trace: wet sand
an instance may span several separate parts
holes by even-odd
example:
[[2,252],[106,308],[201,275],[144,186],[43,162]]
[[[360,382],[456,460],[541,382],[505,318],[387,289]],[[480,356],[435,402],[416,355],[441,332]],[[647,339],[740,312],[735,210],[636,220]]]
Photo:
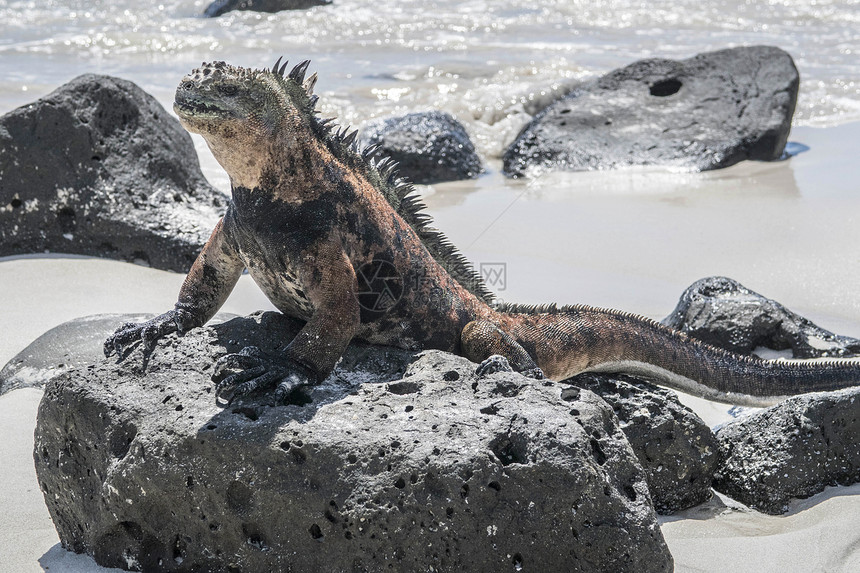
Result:
[[[768,164],[748,163],[709,174],[673,174],[658,170],[547,176],[532,182],[507,182],[495,171],[474,182],[439,185],[422,190],[439,227],[477,264],[504,264],[504,281],[495,287],[504,300],[593,304],[614,307],[660,318],[671,312],[682,290],[698,278],[719,274],[730,276],[838,333],[860,337],[860,166],[852,152],[860,138],[860,123],[827,129],[797,128],[790,139],[810,148],[788,161]],[[860,571],[860,485],[845,488],[831,488],[815,497],[795,503],[789,516],[773,517],[716,501],[662,520],[663,530],[679,571]],[[84,258],[27,257],[0,260],[0,300],[5,301],[0,318],[0,364],[4,364],[40,334],[64,321],[84,315],[111,312],[161,312],[172,307],[183,276],[128,264]],[[25,388],[0,397],[0,508],[0,571],[98,571],[91,559],[61,550],[37,485],[32,460],[32,435],[40,391]],[[271,306],[246,276],[222,310],[242,314]],[[712,425],[728,418],[727,406],[684,397]]]

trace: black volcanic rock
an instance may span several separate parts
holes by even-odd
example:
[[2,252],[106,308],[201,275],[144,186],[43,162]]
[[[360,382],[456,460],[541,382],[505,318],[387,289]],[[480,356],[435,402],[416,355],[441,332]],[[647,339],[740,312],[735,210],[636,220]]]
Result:
[[302,324],[271,312],[167,337],[158,347],[143,374],[139,348],[123,361],[105,360],[58,375],[48,385],[38,414],[34,455],[39,482],[64,547],[91,555],[103,566],[165,571],[569,571],[639,572],[672,571],[672,560],[658,527],[642,470],[607,403],[585,389],[561,396],[561,387],[505,372],[478,379],[473,362],[437,350],[416,354],[389,348],[352,344],[334,373],[322,384],[293,397],[292,405],[271,407],[267,397],[248,398],[221,409],[215,403],[210,375],[215,358],[252,342],[267,351],[281,346],[296,334]]
[[756,46],[736,48],[701,54],[686,60],[651,59],[639,61],[582,85],[538,114],[522,131],[503,155],[504,173],[510,176],[521,176],[530,170],[599,170],[641,165],[662,165],[694,170],[708,170],[727,167],[743,160],[773,160],[782,157],[795,107],[800,77],[790,55],[776,47]]
[[860,340],[836,334],[819,327],[807,319],[789,310],[776,301],[767,298],[726,277],[710,277],[698,280],[684,291],[675,310],[662,321],[666,325],[684,332],[710,344],[741,354],[750,354],[758,347],[766,347],[775,350],[791,350],[794,358],[840,357],[860,354]]
[[727,424],[716,432],[720,443],[723,461],[715,476],[713,488],[751,507],[770,514],[785,513],[790,499],[809,497],[832,485],[849,485],[860,482],[860,386],[835,392],[815,393],[794,397],[774,406]]
[[0,117],[0,255],[52,252],[92,255],[128,261],[143,261],[156,268],[186,273],[226,205],[226,197],[208,184],[200,170],[196,152],[188,132],[151,97],[132,82],[108,76],[87,74],[76,78],[45,97]]
[[655,508],[660,514],[668,514],[700,504],[710,499],[713,476],[718,467],[719,457],[719,443],[711,430],[699,416],[679,402],[675,393],[632,376],[585,373],[564,381],[594,392],[612,407],[620,422],[621,427],[646,473],[646,478]]
[[415,183],[426,184],[476,178],[483,170],[480,159],[468,134],[460,122],[447,113],[436,111],[411,113],[404,116],[372,121],[362,128],[360,137],[361,147],[380,143],[380,153],[398,162],[398,173]]
[[331,0],[215,0],[204,10],[204,16],[209,17],[217,17],[234,10],[245,11],[254,11],[268,13],[273,13],[288,10],[298,10],[310,8],[318,6],[331,4]]

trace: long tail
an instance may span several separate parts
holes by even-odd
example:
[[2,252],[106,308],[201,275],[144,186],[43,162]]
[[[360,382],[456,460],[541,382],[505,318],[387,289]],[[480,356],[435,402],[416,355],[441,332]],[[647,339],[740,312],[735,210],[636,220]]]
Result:
[[534,309],[530,312],[519,313],[508,310],[505,315],[510,321],[507,330],[532,355],[547,377],[558,381],[583,372],[617,372],[643,376],[660,384],[711,400],[743,405],[762,406],[773,404],[788,396],[810,392],[835,390],[860,384],[860,360],[845,359],[818,361],[765,360],[752,356],[742,356],[707,344],[645,317],[619,311],[577,305],[558,308]]

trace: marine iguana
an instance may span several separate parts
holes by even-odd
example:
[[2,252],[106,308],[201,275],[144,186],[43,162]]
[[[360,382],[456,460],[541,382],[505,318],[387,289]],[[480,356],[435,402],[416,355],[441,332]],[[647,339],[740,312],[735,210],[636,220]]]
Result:
[[478,363],[478,374],[512,369],[534,378],[560,380],[588,371],[613,371],[644,375],[656,382],[713,400],[761,406],[792,394],[836,389],[860,383],[860,362],[840,361],[797,363],[740,356],[708,345],[647,318],[628,313],[585,306],[494,305],[492,295],[469,263],[441,233],[434,229],[411,185],[398,176],[393,162],[355,144],[357,131],[337,129],[316,113],[315,74],[305,79],[308,61],[301,62],[288,73],[279,60],[271,70],[251,70],[219,62],[204,64],[183,78],[176,91],[174,108],[186,130],[201,134],[230,178],[233,199],[184,280],[175,308],[145,323],[122,325],[105,343],[105,354],[123,354],[140,340],[147,355],[160,337],[204,325],[223,304],[245,268],[280,312],[307,322],[298,335],[276,356],[251,346],[217,361],[215,378],[237,370],[217,383],[216,397],[229,401],[254,391],[274,388],[277,403],[299,386],[318,383],[328,376],[352,339],[412,349],[439,349],[458,353]]

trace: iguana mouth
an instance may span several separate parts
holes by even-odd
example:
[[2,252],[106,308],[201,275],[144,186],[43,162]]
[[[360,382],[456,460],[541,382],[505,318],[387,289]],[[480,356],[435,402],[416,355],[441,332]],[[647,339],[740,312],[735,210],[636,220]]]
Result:
[[174,104],[174,110],[179,114],[180,112],[187,115],[224,115],[226,111],[215,105],[199,100],[182,97],[176,97]]

